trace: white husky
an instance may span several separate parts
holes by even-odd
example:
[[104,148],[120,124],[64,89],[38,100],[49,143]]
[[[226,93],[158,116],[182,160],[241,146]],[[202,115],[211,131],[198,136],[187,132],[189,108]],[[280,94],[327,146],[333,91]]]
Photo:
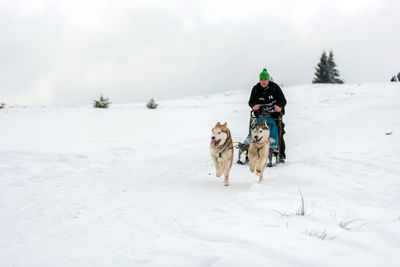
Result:
[[211,140],[210,147],[210,153],[216,169],[216,176],[220,178],[223,173],[225,176],[224,183],[225,187],[229,185],[229,173],[232,165],[233,155],[233,146],[232,139],[230,131],[227,127],[226,121],[222,126],[219,121],[212,130]]
[[250,164],[250,171],[253,172],[255,171],[257,176],[259,176],[259,182],[261,182],[263,178],[263,173],[265,169],[268,159],[270,144],[270,138],[269,140],[270,131],[268,126],[265,120],[261,123],[256,123],[254,127],[251,132],[251,142],[248,153],[248,156]]

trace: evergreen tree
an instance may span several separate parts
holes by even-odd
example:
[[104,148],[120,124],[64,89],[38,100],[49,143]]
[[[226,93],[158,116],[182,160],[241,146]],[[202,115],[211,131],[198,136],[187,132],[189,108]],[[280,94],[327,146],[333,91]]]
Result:
[[328,76],[328,61],[327,56],[325,51],[324,50],[321,56],[320,61],[315,69],[316,69],[315,76],[314,80],[311,82],[316,83],[326,83],[329,81]]
[[103,98],[102,94],[100,97],[100,100],[93,100],[94,102],[94,107],[97,108],[108,108],[111,103],[108,98]]
[[344,82],[340,79],[339,78],[339,72],[336,68],[337,65],[336,64],[334,61],[333,56],[333,51],[331,50],[329,54],[328,60],[329,72],[329,79],[330,83],[342,83]]
[[336,63],[334,62],[333,55],[333,51],[331,50],[329,54],[329,58],[324,50],[322,54],[319,62],[316,68],[315,77],[312,82],[315,83],[343,83],[343,82],[339,77],[339,72],[336,68]]

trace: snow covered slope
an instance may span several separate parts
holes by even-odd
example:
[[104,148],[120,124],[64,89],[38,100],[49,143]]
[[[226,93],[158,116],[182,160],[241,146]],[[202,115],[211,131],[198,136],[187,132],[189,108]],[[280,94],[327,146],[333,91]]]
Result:
[[[115,105],[106,110],[87,108],[11,108],[0,110],[0,266],[283,266],[398,266],[400,241],[400,83],[378,83],[345,85],[312,85],[284,88],[288,104],[285,119],[286,124],[287,164],[265,170],[264,180],[260,185],[247,166],[233,165],[229,187],[224,187],[221,178],[217,179],[209,153],[209,140],[212,126],[218,121],[228,122],[234,141],[242,141],[247,134],[249,111],[247,104],[250,91],[234,91],[221,94],[160,102],[157,110],[148,110],[144,104]],[[301,193],[304,199],[306,216],[296,215],[301,205]]]

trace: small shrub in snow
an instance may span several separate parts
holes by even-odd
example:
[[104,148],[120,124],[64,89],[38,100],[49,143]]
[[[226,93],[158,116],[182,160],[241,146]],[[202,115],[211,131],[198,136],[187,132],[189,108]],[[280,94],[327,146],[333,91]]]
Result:
[[300,189],[299,190],[301,198],[301,205],[298,209],[296,213],[296,215],[304,216],[305,214],[305,208],[304,199]]
[[[306,230],[305,233],[306,234],[312,237],[315,237],[319,239],[324,240],[327,238],[327,234],[325,230],[321,232],[311,231]],[[334,238],[329,238],[332,239]]]
[[[356,227],[353,223],[357,222],[359,220],[353,220],[345,218],[339,224],[340,227],[348,231],[352,231],[352,230],[356,231],[360,229],[361,227],[365,225],[365,223],[361,224],[357,226]],[[353,226],[349,226],[352,224],[353,224]]]
[[301,198],[301,205],[297,210],[295,214],[288,214],[288,213],[276,210],[272,210],[274,211],[281,215],[285,217],[288,217],[292,215],[296,215],[305,216],[305,208],[304,199],[300,189],[299,190]]
[[159,104],[155,103],[154,99],[150,99],[150,100],[147,104],[147,108],[150,109],[156,109],[158,105]]
[[4,103],[0,103],[0,109],[1,109],[5,108],[6,104]]
[[276,210],[272,210],[274,211],[281,215],[285,217],[289,217],[291,215],[286,213],[287,212],[283,212]]
[[93,100],[94,102],[94,108],[108,108],[111,103],[108,98],[103,98],[103,96],[101,95],[99,100]]

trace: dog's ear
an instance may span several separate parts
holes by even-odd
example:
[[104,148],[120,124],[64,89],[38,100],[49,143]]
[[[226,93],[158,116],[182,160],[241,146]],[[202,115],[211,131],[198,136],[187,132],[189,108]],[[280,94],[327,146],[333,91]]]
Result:
[[227,122],[225,122],[222,126],[226,127],[227,126]]
[[263,123],[266,129],[267,128],[268,128],[267,120],[265,119],[264,118]]
[[218,122],[215,127],[220,127],[220,125],[221,127],[220,122]]

